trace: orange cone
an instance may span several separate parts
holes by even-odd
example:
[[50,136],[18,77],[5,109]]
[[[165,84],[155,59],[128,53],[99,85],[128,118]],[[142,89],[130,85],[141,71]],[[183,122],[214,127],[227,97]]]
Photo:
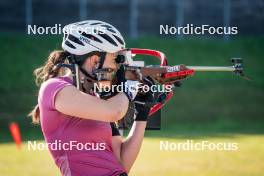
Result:
[[14,141],[18,149],[19,147],[20,149],[21,143],[21,137],[19,127],[17,123],[13,122],[9,124],[9,128]]

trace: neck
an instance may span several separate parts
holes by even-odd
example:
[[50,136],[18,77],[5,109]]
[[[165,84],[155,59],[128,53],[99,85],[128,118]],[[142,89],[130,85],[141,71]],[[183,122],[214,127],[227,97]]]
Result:
[[[73,79],[73,75],[71,71],[69,71],[64,75],[70,78],[72,81]],[[79,74],[80,78],[84,77],[84,74],[81,72],[79,72]]]
[[71,72],[72,71],[69,71],[64,75],[70,78],[72,80],[73,80],[73,76]]

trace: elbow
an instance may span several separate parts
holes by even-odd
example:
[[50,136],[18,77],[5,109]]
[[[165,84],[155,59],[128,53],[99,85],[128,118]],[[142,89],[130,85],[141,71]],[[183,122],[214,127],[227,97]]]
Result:
[[107,113],[111,122],[115,122],[122,119],[125,115],[127,113],[129,102],[127,101],[124,103],[116,102],[112,102],[111,100],[106,102],[109,104],[105,107],[109,108],[107,110],[108,113]]
[[111,117],[110,116],[111,122],[115,122],[122,119],[124,115],[120,109],[115,109],[117,110],[112,110]]

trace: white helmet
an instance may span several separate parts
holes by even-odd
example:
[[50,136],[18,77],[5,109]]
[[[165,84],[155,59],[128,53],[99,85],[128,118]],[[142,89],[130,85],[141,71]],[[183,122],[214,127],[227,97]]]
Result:
[[114,53],[119,51],[125,49],[125,43],[123,38],[120,32],[113,26],[105,22],[100,21],[96,20],[87,20],[67,25],[63,28],[64,38],[63,36],[62,48],[66,51],[72,54],[77,55],[83,55],[94,51],[103,52]]

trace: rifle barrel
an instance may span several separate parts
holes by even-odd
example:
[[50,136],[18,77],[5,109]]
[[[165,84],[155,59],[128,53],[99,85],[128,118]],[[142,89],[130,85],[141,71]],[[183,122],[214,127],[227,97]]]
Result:
[[223,72],[232,72],[236,70],[234,66],[220,66],[222,67],[215,66],[186,66],[187,68],[192,69],[195,71],[205,72],[209,71],[207,72],[220,72],[218,71]]

